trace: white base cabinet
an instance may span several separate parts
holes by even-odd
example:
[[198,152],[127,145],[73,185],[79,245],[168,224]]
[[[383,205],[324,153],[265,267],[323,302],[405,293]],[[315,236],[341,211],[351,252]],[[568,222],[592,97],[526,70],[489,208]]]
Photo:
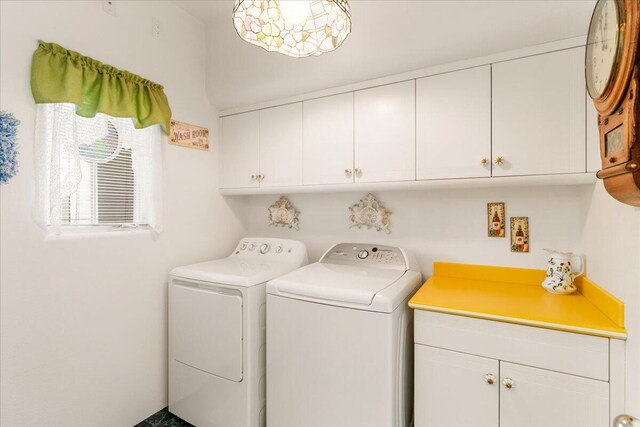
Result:
[[499,388],[497,384],[499,376],[499,361],[422,345],[416,345],[414,357],[415,363],[415,426],[497,427],[499,418]]
[[[609,425],[609,382],[602,381],[509,363],[500,361],[500,427],[604,427]],[[512,387],[508,388],[502,383],[511,380]]]
[[624,410],[624,374],[619,368],[624,365],[623,341],[604,338],[452,315],[416,310],[415,318],[415,427],[608,427],[613,416]]

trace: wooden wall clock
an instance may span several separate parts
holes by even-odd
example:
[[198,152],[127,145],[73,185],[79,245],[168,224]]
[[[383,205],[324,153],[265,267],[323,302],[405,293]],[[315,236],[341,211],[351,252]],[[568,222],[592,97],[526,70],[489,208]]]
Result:
[[638,53],[638,43],[640,24],[640,0],[598,0],[592,16],[587,39],[585,66],[587,90],[598,112],[598,119],[602,168],[596,175],[603,180],[606,190],[617,200],[633,206],[640,206],[640,141],[638,141],[640,111],[638,99],[640,57]]

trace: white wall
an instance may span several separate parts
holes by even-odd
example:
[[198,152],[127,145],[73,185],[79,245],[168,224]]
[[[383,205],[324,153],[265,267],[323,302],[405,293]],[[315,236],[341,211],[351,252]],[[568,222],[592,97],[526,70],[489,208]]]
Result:
[[[316,261],[332,243],[343,241],[378,243],[402,246],[416,254],[424,276],[431,275],[433,261],[444,261],[539,268],[546,268],[545,248],[571,250],[586,255],[587,276],[625,302],[627,328],[629,335],[627,342],[627,373],[626,392],[627,412],[640,416],[640,245],[640,208],[629,207],[611,199],[599,181],[596,185],[579,186],[490,189],[389,192],[376,193],[378,197],[392,212],[392,231],[389,235],[373,230],[348,229],[348,207],[363,197],[364,193],[310,194],[290,195],[290,200],[300,212],[300,231],[268,226],[267,207],[276,200],[277,196],[262,196],[250,198],[231,198],[235,210],[242,213],[247,233],[258,236],[274,236],[299,239],[308,245],[311,260]],[[507,239],[486,237],[486,202],[505,201],[507,216],[529,216],[531,232],[531,250],[530,254],[510,253]]]
[[628,333],[626,359],[626,392],[627,412],[640,418],[640,209],[621,204],[609,196],[600,181],[585,200],[583,211],[587,212],[583,233],[583,245],[587,260],[587,271],[589,277],[625,302],[625,323]]
[[[625,302],[627,328],[629,335],[627,346],[627,373],[626,392],[627,412],[640,416],[640,209],[621,204],[610,197],[599,181],[596,185],[555,187],[387,192],[378,193],[379,198],[392,212],[392,231],[389,235],[373,230],[348,229],[348,207],[363,197],[364,193],[312,194],[290,195],[290,200],[301,213],[299,231],[268,226],[267,207],[276,200],[276,196],[262,196],[250,198],[232,198],[235,210],[243,213],[243,220],[248,234],[299,239],[308,245],[311,260],[315,262],[331,244],[342,241],[381,243],[405,247],[415,253],[424,275],[431,275],[433,261],[443,261],[538,268],[546,268],[545,248],[569,250],[586,255],[587,276]],[[505,201],[507,216],[529,216],[531,235],[531,253],[510,253],[508,239],[488,238],[486,234],[486,202]]]
[[[401,246],[415,253],[424,275],[431,275],[433,261],[443,261],[542,268],[546,268],[546,256],[543,248],[578,250],[583,217],[581,213],[582,201],[591,186],[507,188],[385,192],[375,193],[391,212],[391,234],[364,229],[349,228],[349,208],[367,193],[307,194],[292,195],[288,197],[300,212],[300,231],[273,227],[268,225],[266,208],[278,198],[274,196],[262,196],[237,200],[243,204],[235,209],[239,212],[245,212],[243,220],[249,234],[275,236],[299,239],[308,245],[311,260],[316,261],[331,244],[344,241],[379,243]],[[487,203],[505,201],[507,216],[529,216],[531,253],[511,253],[508,238],[487,238]]]
[[[13,113],[22,123],[19,129],[20,172],[8,185],[0,186],[1,340],[1,425],[6,426],[125,426],[137,423],[166,405],[166,275],[172,267],[229,253],[242,232],[241,224],[217,192],[217,111],[213,111],[205,95],[205,27],[170,1],[116,2],[117,18],[103,13],[100,2],[13,1],[0,2],[0,76],[0,107]],[[209,127],[215,143],[209,152],[164,145],[164,232],[156,240],[145,232],[128,232],[80,238],[46,238],[30,218],[34,189],[33,153],[34,105],[29,86],[31,56],[37,45],[37,39],[53,42],[163,84],[176,119]],[[159,18],[163,30],[159,39],[151,36],[151,17]]]

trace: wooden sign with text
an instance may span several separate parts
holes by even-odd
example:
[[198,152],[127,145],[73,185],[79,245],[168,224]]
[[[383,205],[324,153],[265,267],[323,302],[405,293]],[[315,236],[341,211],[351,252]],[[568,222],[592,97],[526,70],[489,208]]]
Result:
[[209,150],[209,133],[208,129],[175,120],[171,120],[171,125],[169,141],[170,144],[207,151]]

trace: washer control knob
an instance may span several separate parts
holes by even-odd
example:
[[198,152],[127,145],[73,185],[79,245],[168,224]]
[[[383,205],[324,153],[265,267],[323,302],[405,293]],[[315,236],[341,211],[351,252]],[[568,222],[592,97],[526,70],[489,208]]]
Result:
[[241,244],[239,249],[241,250],[245,250],[247,248],[247,244],[244,242],[242,243]]
[[281,246],[277,246],[275,249],[275,253],[279,254],[283,252],[283,247]]
[[248,247],[249,250],[252,251],[256,248],[256,244],[255,243],[251,243]]
[[263,243],[260,247],[260,252],[261,254],[265,254],[269,252],[271,248],[269,244]]
[[369,252],[366,250],[361,250],[358,254],[358,258],[360,259],[364,259],[368,257],[369,256]]

